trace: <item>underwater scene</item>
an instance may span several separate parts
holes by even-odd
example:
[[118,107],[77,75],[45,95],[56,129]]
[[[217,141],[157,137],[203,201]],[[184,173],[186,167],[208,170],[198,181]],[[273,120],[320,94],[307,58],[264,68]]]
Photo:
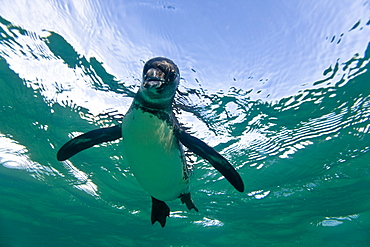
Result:
[[[370,246],[370,2],[365,0],[321,1],[202,1],[34,0],[0,0],[0,247],[45,246]],[[171,210],[165,227],[151,221],[151,196],[139,184],[122,152],[122,141],[115,140],[98,144],[63,161],[57,161],[57,152],[69,140],[89,131],[120,124],[140,87],[144,65],[149,59],[160,56],[171,59],[180,69],[180,81],[173,103],[173,111],[178,121],[188,133],[211,146],[231,163],[244,182],[244,192],[239,192],[205,159],[189,151],[185,152],[187,163],[192,169],[189,185],[193,201],[199,211],[190,210],[178,199],[166,202]]]

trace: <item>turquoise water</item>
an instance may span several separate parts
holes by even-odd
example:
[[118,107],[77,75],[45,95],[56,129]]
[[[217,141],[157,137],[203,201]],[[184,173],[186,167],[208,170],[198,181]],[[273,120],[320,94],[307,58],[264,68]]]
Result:
[[[198,7],[194,2],[107,2],[36,1],[31,5],[21,1],[3,1],[0,7],[0,210],[0,246],[370,246],[370,85],[369,62],[370,56],[369,3],[365,1],[331,1],[319,4],[302,1],[298,4],[281,1],[277,4],[233,3],[227,8],[209,1]],[[150,223],[150,196],[140,188],[120,153],[118,142],[100,145],[80,153],[66,162],[56,161],[56,151],[69,139],[83,132],[117,123],[126,112],[139,85],[143,62],[158,55],[170,57],[179,65],[182,75],[181,85],[175,100],[177,118],[195,135],[220,151],[239,170],[247,191],[239,193],[205,161],[193,156],[194,171],[191,183],[192,197],[200,212],[188,211],[179,200],[170,202],[171,214],[165,228]]]

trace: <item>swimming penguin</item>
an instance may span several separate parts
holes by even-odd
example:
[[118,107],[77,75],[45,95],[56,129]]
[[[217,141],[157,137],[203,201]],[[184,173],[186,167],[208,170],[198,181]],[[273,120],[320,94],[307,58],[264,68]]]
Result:
[[141,186],[151,195],[152,203],[151,221],[153,225],[157,220],[164,228],[166,221],[166,217],[169,217],[170,209],[164,201],[180,198],[189,210],[193,209],[198,211],[191,198],[189,190],[189,172],[186,162],[183,147],[184,146],[190,151],[207,160],[240,192],[244,192],[244,185],[240,176],[227,160],[211,147],[199,139],[189,134],[180,127],[173,113],[172,105],[179,82],[180,76],[179,70],[172,60],[161,57],[151,59],[144,65],[142,83],[135,97],[131,106],[119,125],[90,131],[69,141],[60,148],[57,154],[57,160],[63,161],[83,150],[103,142],[111,141],[121,138],[122,146],[122,154],[131,168],[134,175]]

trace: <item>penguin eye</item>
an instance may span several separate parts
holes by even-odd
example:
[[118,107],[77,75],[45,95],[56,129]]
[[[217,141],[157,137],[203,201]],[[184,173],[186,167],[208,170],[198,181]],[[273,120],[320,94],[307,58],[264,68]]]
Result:
[[172,70],[168,72],[167,81],[174,81],[176,79],[177,75],[175,71],[173,70]]
[[173,81],[176,79],[177,75],[175,71],[176,70],[174,70],[168,66],[167,66],[163,64],[160,64],[156,67],[159,68],[164,74],[165,72],[166,77],[166,81],[168,82]]

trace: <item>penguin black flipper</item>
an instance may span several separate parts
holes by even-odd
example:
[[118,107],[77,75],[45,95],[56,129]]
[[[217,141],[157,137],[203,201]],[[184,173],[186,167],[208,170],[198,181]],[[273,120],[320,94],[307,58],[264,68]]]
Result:
[[153,225],[157,220],[161,225],[163,229],[164,225],[165,227],[166,221],[166,217],[169,217],[170,212],[170,208],[168,206],[165,202],[152,197],[152,204],[151,221]]
[[227,160],[211,147],[199,139],[195,137],[180,129],[177,132],[177,136],[180,142],[189,149],[189,150],[203,158],[209,161],[213,167],[221,173],[239,192],[244,192],[244,185],[242,180],[239,174],[234,168]]
[[103,142],[112,141],[118,139],[122,137],[121,125],[117,125],[115,126],[106,128],[102,128],[90,131],[70,140],[61,147],[57,153],[57,157],[58,161],[63,161],[70,158],[77,153],[83,150],[91,147],[95,145]]

